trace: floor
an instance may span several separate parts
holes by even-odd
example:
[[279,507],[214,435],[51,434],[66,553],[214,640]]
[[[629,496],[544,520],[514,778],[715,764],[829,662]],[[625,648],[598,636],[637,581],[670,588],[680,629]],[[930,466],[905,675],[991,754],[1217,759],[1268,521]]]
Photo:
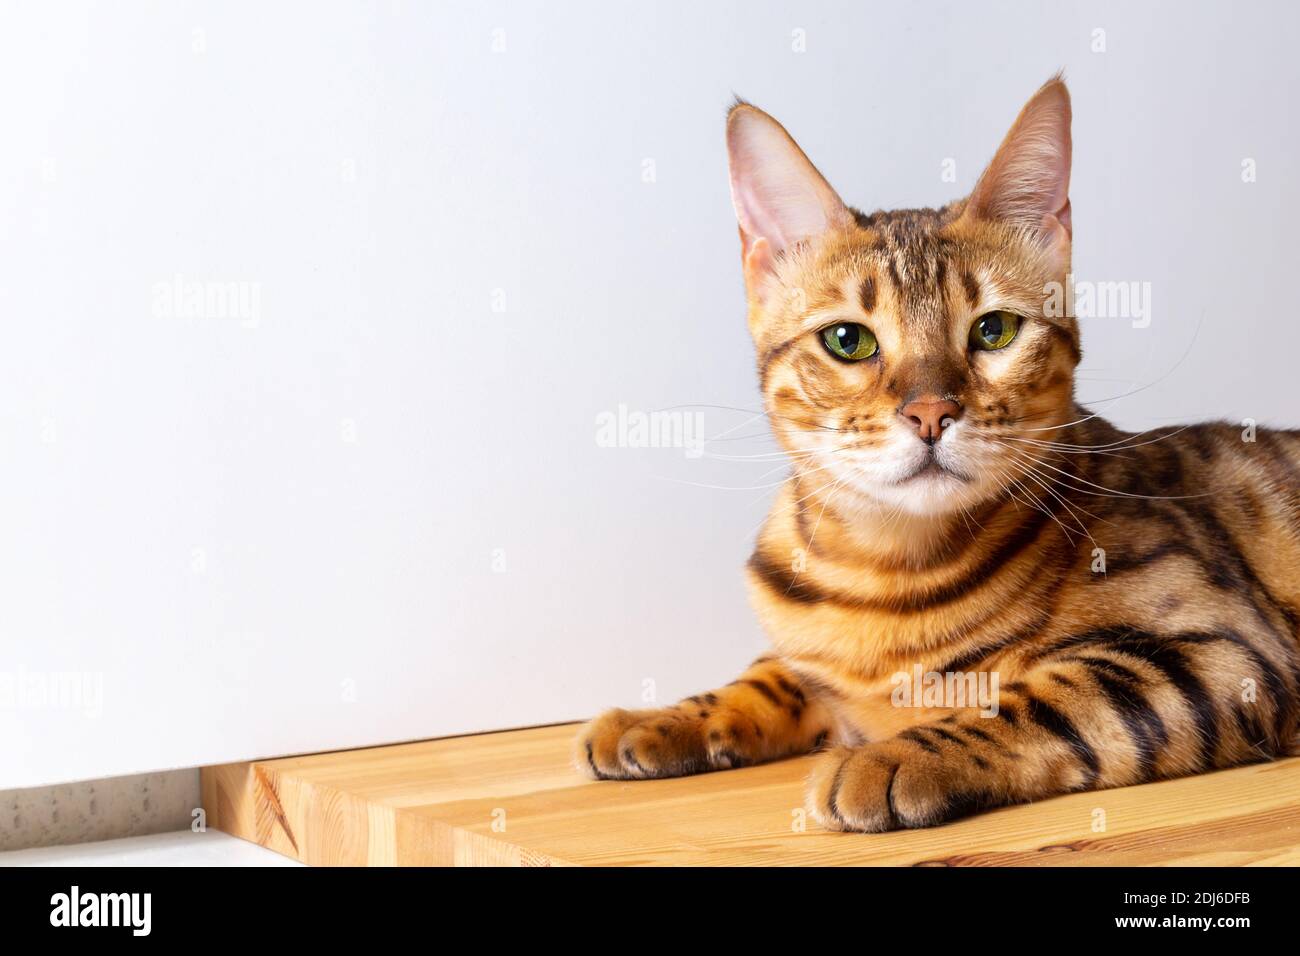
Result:
[[184,830],[166,833],[89,843],[30,849],[0,853],[0,866],[74,866],[78,867],[117,866],[297,866],[296,861],[241,839],[213,830],[200,833]]
[[44,846],[86,843],[189,829],[200,800],[199,768],[191,768],[105,778],[37,787],[0,791],[0,852]]
[[201,787],[210,825],[313,865],[1099,865],[1300,865],[1300,758],[1119,790],[1083,793],[987,813],[937,828],[876,835],[828,833],[803,813],[803,786],[813,757],[679,779],[624,782],[586,780],[568,763],[575,726],[559,726],[205,768]]

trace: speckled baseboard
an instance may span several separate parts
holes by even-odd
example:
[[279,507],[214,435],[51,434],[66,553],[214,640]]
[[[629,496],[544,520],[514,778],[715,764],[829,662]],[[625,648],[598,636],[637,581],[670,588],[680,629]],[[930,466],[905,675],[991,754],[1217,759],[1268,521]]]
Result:
[[26,789],[0,791],[0,851],[87,842],[190,828],[194,809],[200,806],[199,770],[185,769]]

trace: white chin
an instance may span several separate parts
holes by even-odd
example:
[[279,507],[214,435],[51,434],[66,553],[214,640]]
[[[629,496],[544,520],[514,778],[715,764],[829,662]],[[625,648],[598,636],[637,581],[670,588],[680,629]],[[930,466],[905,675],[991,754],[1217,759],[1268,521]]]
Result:
[[887,507],[898,509],[909,514],[932,516],[958,511],[975,503],[980,499],[979,489],[976,484],[949,473],[927,473],[898,484],[874,486],[867,493]]

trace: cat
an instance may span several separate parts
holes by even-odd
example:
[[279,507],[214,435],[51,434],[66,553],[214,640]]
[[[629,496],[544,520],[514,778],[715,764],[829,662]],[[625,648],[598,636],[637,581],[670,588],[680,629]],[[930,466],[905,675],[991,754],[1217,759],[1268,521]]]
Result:
[[686,775],[817,751],[807,789],[807,810],[826,829],[870,832],[931,826],[983,809],[1071,792],[1131,785],[1278,757],[1297,734],[1300,618],[1300,433],[1218,423],[1126,434],[1075,403],[1073,374],[1081,355],[1078,323],[1049,304],[1071,271],[1071,99],[1059,75],[1030,98],[968,198],[938,208],[863,213],[846,205],[776,119],[740,100],[727,115],[726,140],[759,379],[769,421],[793,464],[747,564],[748,589],[773,647],[729,685],[658,710],[611,710],[581,728],[574,763],[595,779],[634,779]]

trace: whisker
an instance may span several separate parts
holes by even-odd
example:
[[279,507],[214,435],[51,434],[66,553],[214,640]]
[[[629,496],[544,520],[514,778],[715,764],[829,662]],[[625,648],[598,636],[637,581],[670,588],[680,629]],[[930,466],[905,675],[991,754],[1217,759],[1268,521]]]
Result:
[[1157,430],[1151,429],[1126,436],[1120,440],[1102,445],[1082,445],[1003,436],[1004,440],[1010,440],[1049,446],[1059,450],[1072,450],[1082,452],[1090,451],[1113,450],[1127,450],[1152,444],[1171,438],[1193,426],[1188,424],[1145,442],[1130,444],[1124,444],[1134,438],[1140,438]]
[[846,430],[813,422],[808,422],[763,410],[761,411],[733,406],[698,403],[688,403],[652,410],[656,412],[674,411],[695,408],[731,411],[752,415],[751,421],[761,417],[772,418],[806,426],[834,432],[842,432]]
[[[1145,495],[1120,491],[1095,483],[1057,467],[1041,459],[1030,457],[1041,465],[1058,472],[1068,479],[1080,482],[1107,494],[1098,496],[1118,497],[1134,499],[1151,500],[1187,500],[1210,496],[1212,492],[1194,495],[1168,496]],[[1084,489],[1073,489],[1086,494],[1098,494]]]

